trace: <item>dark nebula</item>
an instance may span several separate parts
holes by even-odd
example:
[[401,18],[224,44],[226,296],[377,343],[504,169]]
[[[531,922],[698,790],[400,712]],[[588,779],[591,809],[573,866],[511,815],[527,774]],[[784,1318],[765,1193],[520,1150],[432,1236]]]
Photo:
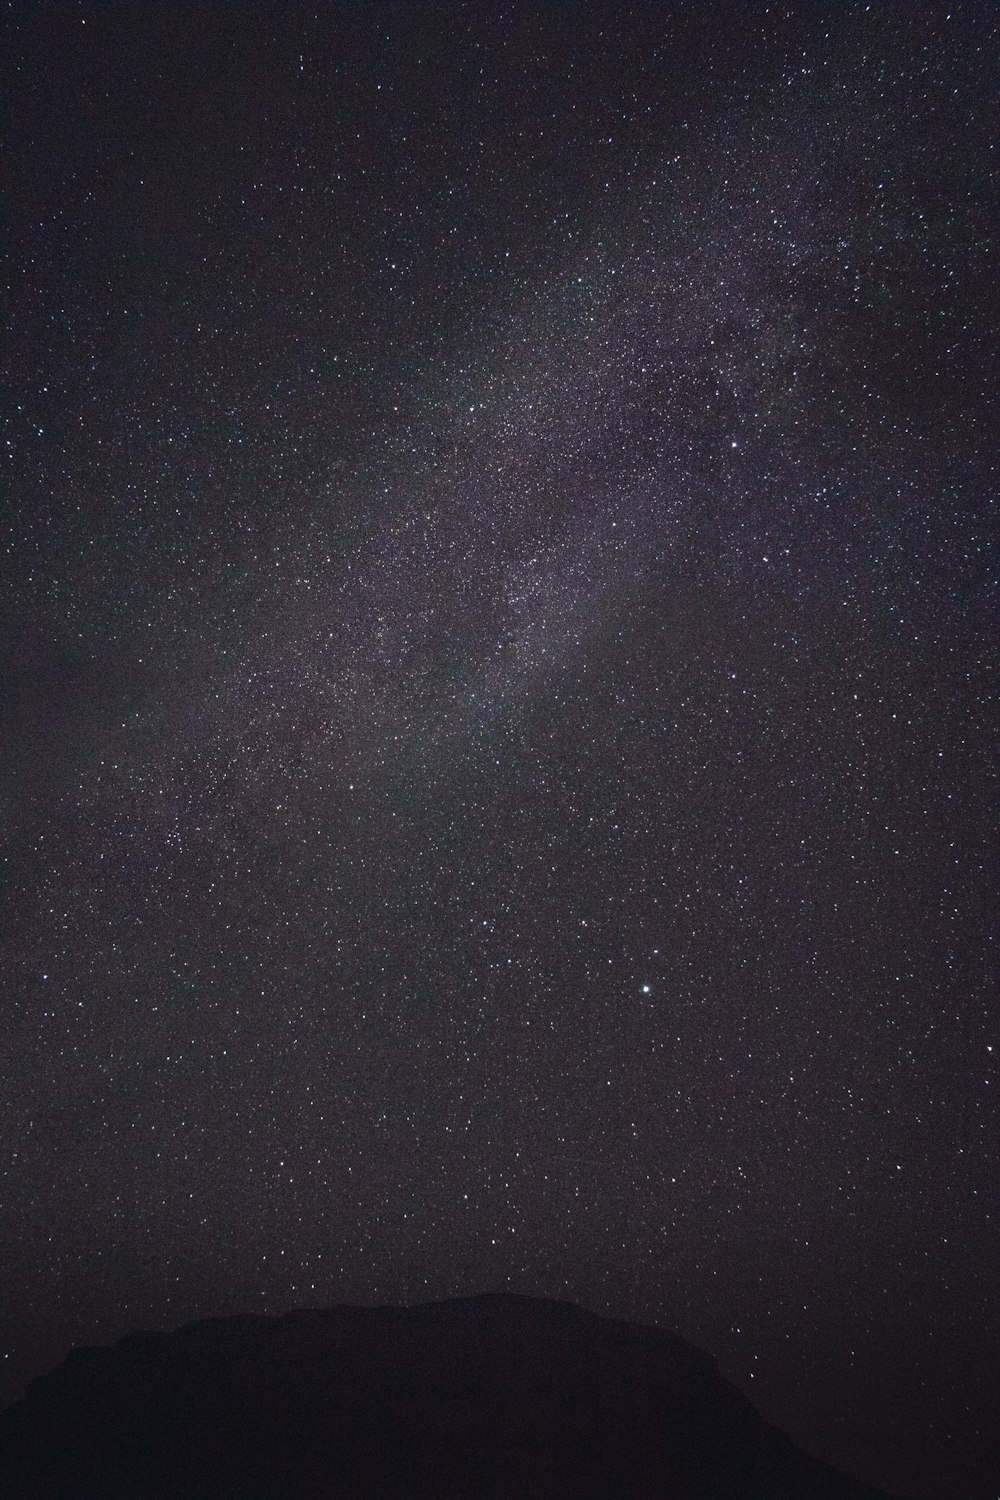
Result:
[[204,1316],[509,1291],[562,1299],[689,1337],[802,1446],[868,1483],[955,1500],[998,1493],[995,733],[998,54],[999,11],[975,0],[712,0],[642,5],[300,4],[295,0],[13,0],[3,8],[5,381],[0,518],[0,1366],[7,1400],[73,1345]]

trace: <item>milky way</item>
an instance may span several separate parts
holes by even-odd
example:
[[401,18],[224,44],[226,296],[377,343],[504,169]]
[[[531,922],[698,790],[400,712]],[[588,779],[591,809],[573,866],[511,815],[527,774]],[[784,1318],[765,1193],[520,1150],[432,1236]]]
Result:
[[208,1313],[513,1288],[663,1323],[703,1343],[761,1406],[818,1451],[878,1481],[977,1495],[990,1347],[995,1337],[995,995],[989,963],[991,530],[995,437],[995,18],[976,5],[660,6],[612,16],[403,7],[370,18],[255,2],[246,26],[221,6],[12,8],[8,38],[13,113],[10,350],[3,546],[4,829],[3,1332],[16,1386],[73,1340]]

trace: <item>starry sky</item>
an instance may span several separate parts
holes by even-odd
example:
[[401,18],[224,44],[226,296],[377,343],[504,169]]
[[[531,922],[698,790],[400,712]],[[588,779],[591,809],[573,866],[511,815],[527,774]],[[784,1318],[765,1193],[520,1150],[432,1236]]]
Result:
[[870,1481],[944,1497],[996,1494],[998,1303],[994,796],[995,468],[997,414],[997,10],[984,0],[545,4],[12,0],[3,7],[4,390],[0,501],[0,1395],[10,1398],[73,1343],[205,1315],[513,1289],[664,1325],[706,1347],[760,1408],[818,1454]]

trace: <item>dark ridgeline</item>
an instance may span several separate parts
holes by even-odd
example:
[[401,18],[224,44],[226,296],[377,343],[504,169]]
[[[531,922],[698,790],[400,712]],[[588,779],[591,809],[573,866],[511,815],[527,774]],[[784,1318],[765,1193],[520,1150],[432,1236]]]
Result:
[[134,1333],[112,1347],[77,1349],[0,1418],[0,1494],[14,1500],[432,1500],[778,1500],[877,1500],[876,1492],[854,1483],[799,1451],[720,1376],[714,1360],[668,1332],[598,1317],[569,1303],[492,1294],[407,1308],[349,1308],[205,1320],[171,1333]]

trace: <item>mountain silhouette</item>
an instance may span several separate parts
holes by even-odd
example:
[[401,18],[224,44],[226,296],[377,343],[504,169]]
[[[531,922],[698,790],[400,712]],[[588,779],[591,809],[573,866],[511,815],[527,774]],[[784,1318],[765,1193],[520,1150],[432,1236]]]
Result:
[[11,1500],[502,1500],[879,1500],[877,1492],[853,1482],[800,1451],[719,1374],[715,1360],[668,1332],[596,1316],[569,1303],[507,1295],[487,1295],[404,1308],[343,1306],[277,1317],[240,1316],[196,1322],[169,1333],[137,1332],[108,1347],[78,1349],[0,1417],[0,1493]]

